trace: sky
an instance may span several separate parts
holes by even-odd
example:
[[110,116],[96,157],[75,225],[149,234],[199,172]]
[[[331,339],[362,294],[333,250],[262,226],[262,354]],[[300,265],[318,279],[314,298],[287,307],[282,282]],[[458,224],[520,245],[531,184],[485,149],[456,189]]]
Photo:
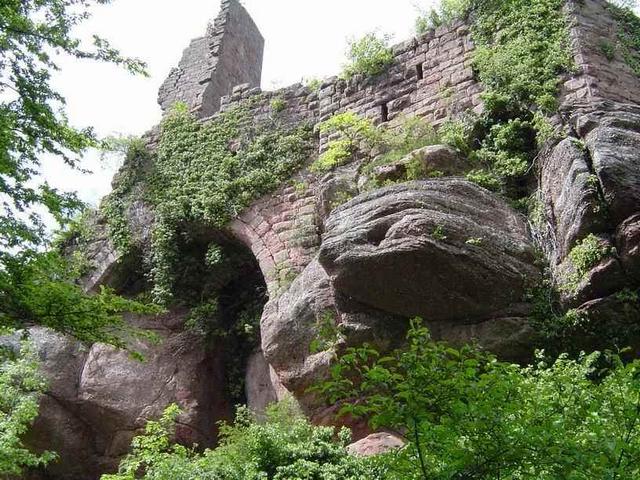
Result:
[[[79,38],[89,38],[94,32],[108,39],[126,55],[140,58],[148,63],[150,78],[135,77],[112,65],[68,59],[60,59],[61,71],[55,75],[53,84],[67,99],[67,113],[72,124],[79,127],[94,126],[98,135],[141,135],[160,121],[161,113],[157,101],[157,90],[171,69],[177,65],[183,50],[192,38],[203,36],[208,22],[218,15],[220,0],[115,0],[111,5],[94,7],[92,18],[77,29]],[[265,38],[265,50],[262,81],[262,89],[269,90],[293,84],[304,78],[325,77],[337,74],[345,62],[344,55],[348,39],[356,38],[373,30],[393,35],[394,44],[412,36],[414,22],[421,9],[427,9],[435,0],[242,0]],[[76,190],[84,201],[94,205],[109,191],[116,162],[101,162],[96,152],[88,152],[82,165],[94,173],[88,174],[70,171],[54,161],[43,161],[43,176],[54,186],[64,190]]]

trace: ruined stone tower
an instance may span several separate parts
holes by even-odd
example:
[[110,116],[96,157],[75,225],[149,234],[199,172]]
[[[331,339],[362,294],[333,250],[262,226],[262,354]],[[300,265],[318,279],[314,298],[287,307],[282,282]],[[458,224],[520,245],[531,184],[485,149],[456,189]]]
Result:
[[222,0],[220,13],[213,23],[209,25],[205,36],[194,39],[184,51],[178,67],[173,69],[159,90],[158,101],[163,111],[167,111],[175,102],[184,102],[199,119],[209,116],[219,110],[221,97],[230,93],[233,87],[240,84],[248,84],[252,87],[260,86],[264,45],[264,39],[251,17],[238,0]]

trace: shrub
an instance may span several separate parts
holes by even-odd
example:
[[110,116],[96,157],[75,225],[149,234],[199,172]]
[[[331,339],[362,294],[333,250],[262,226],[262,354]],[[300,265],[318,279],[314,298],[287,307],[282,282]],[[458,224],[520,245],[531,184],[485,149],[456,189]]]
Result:
[[273,113],[279,113],[285,110],[287,106],[287,102],[282,98],[281,97],[277,97],[273,99],[272,99],[270,103],[270,107]]
[[605,244],[593,234],[589,235],[577,243],[572,249],[569,254],[571,262],[580,276],[584,275],[606,257],[613,253],[611,248]]
[[357,74],[368,76],[374,76],[383,73],[393,61],[393,54],[391,48],[389,47],[390,37],[386,35],[381,36],[373,32],[367,34],[359,40],[354,40],[349,43],[347,54],[349,62],[344,68],[342,75],[346,80]]
[[333,427],[313,427],[302,415],[290,400],[268,408],[264,422],[258,422],[246,407],[239,407],[234,424],[222,424],[220,430],[220,443],[217,448],[199,453],[194,450],[171,443],[175,422],[180,412],[175,405],[168,407],[161,419],[147,423],[144,434],[135,438],[132,443],[132,452],[121,462],[118,475],[102,475],[102,480],[184,480],[203,479],[248,480],[268,479],[279,480],[368,480],[381,477],[380,470],[373,461],[348,455],[345,446],[350,440],[350,433],[345,427],[336,434]]
[[470,0],[441,0],[438,8],[432,8],[427,12],[425,12],[418,17],[415,22],[415,30],[418,35],[422,35],[430,29],[449,24],[455,20],[464,17],[467,13],[470,7]]
[[525,368],[502,362],[470,345],[457,349],[440,342],[434,342],[419,320],[414,320],[407,336],[408,346],[383,356],[368,345],[348,350],[331,369],[331,379],[314,389],[326,396],[329,403],[341,402],[341,413],[368,419],[372,428],[401,432],[409,444],[397,454],[386,479],[498,479],[555,479],[636,478],[640,471],[640,360],[625,366],[615,355],[606,357],[597,353],[574,360],[563,356],[549,364],[539,357],[537,365]]
[[330,140],[325,151],[311,166],[311,171],[318,173],[329,171],[354,159],[356,153],[362,153],[376,143],[379,138],[379,134],[372,122],[368,119],[363,118],[352,112],[349,111],[336,115],[318,125],[316,130],[323,134],[337,138]]

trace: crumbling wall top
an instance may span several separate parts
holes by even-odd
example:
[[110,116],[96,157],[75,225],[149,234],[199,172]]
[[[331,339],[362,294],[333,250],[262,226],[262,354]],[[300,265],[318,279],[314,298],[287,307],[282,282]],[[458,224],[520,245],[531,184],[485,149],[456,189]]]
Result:
[[254,21],[238,0],[222,0],[220,13],[213,23],[209,25],[205,36],[193,40],[185,50],[177,68],[173,69],[159,90],[158,101],[164,113],[176,102],[183,102],[200,118],[208,116],[219,110],[221,96],[228,94],[235,85],[248,83],[252,86],[260,86],[264,45],[264,40]]

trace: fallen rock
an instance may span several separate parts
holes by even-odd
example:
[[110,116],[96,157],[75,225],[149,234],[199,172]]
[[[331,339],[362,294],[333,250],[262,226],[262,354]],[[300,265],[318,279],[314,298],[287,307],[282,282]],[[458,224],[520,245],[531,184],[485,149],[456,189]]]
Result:
[[431,145],[417,149],[401,159],[386,165],[381,165],[374,168],[371,177],[379,184],[383,184],[387,181],[395,181],[407,179],[410,174],[414,179],[458,175],[468,169],[468,165],[460,155],[451,147],[444,145]]
[[390,452],[390,451],[402,448],[405,444],[404,440],[397,436],[386,432],[374,433],[356,442],[351,444],[347,447],[347,451],[352,455],[362,457],[367,457]]

